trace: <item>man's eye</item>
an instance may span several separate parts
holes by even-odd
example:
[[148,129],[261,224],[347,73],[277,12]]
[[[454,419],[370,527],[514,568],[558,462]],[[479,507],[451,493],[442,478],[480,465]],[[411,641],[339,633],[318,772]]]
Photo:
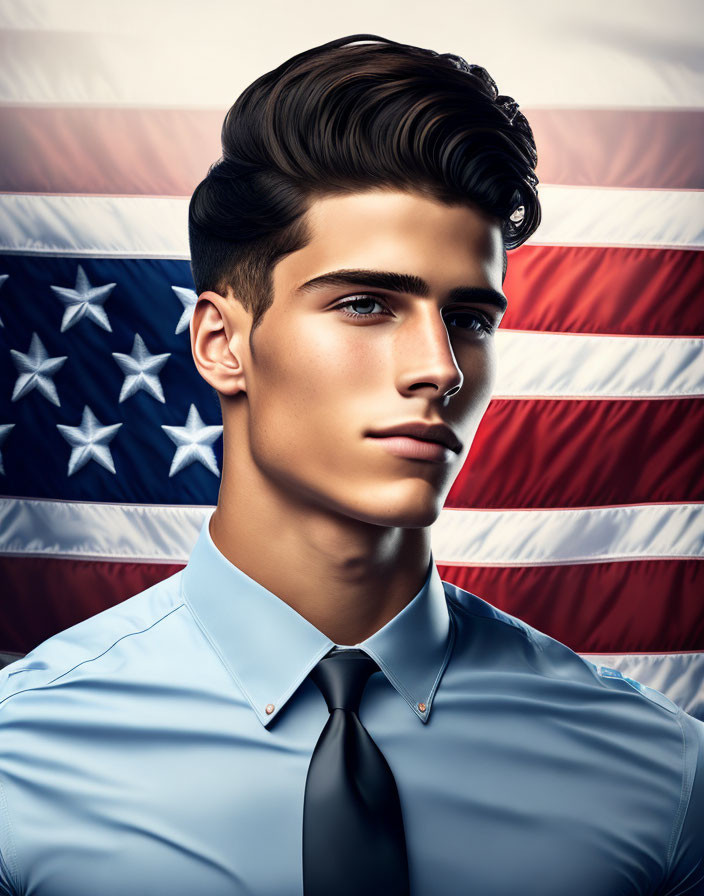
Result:
[[359,306],[379,305],[381,307],[387,307],[378,299],[371,296],[361,296],[341,303],[334,308],[339,309],[346,309],[342,312],[347,316],[354,318],[369,317],[375,317],[381,314],[388,314],[388,311],[367,313],[349,311],[348,308],[354,305]]
[[477,312],[451,311],[446,315],[445,320],[449,322],[460,320],[460,328],[469,330],[473,332],[492,332],[494,327],[491,321],[483,315]]
[[[335,306],[336,310],[341,309],[343,314],[351,318],[375,318],[379,316],[387,316],[391,314],[384,302],[374,296],[360,296],[345,301]],[[491,321],[481,313],[472,311],[452,310],[446,314],[445,320],[458,329],[473,333],[492,332],[494,327]],[[374,304],[385,310],[379,311],[372,311]],[[350,310],[354,306],[358,306],[363,309],[359,311]]]

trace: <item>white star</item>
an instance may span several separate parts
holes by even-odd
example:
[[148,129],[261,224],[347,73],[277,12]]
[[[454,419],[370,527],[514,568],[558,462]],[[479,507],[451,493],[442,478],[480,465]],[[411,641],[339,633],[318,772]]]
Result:
[[[9,275],[5,274],[4,275],[0,275],[0,289],[7,279],[8,279]],[[4,324],[1,318],[0,319],[0,326],[4,326]]]
[[131,355],[113,352],[112,354],[125,376],[119,399],[119,403],[133,395],[142,388],[163,404],[165,400],[162,386],[158,377],[159,372],[170,356],[170,353],[151,355],[146,348],[144,341],[139,334],[135,334],[133,347]]
[[87,404],[84,408],[80,426],[74,427],[62,424],[56,424],[66,441],[72,446],[72,450],[68,465],[68,475],[71,475],[80,469],[92,459],[114,474],[115,468],[110,450],[107,446],[123,423],[104,426],[101,425]]
[[188,328],[192,316],[194,311],[198,296],[194,290],[182,287],[172,286],[171,288],[176,294],[184,306],[183,312],[176,327],[175,334],[178,334]]
[[[9,424],[0,424],[0,446],[2,445],[6,438],[9,434],[10,430],[16,425],[11,423]],[[0,474],[4,474],[4,469],[2,457],[2,453],[0,451]]]
[[13,349],[10,350],[16,367],[19,373],[14,389],[11,400],[15,401],[23,397],[36,388],[50,401],[60,407],[60,402],[56,388],[51,378],[63,365],[68,356],[49,358],[46,350],[36,332],[32,335],[29,351],[25,354]]
[[81,265],[78,266],[75,288],[71,289],[52,285],[51,288],[62,302],[67,305],[61,324],[61,332],[64,332],[86,316],[107,331],[112,332],[111,326],[102,305],[108,297],[116,284],[112,283],[97,287],[92,287]]
[[222,434],[223,426],[209,425],[204,425],[195,405],[191,404],[185,426],[181,427],[166,425],[161,427],[173,442],[178,446],[174,456],[169,474],[170,477],[195,461],[199,461],[218,477],[220,475],[213,449],[209,446]]

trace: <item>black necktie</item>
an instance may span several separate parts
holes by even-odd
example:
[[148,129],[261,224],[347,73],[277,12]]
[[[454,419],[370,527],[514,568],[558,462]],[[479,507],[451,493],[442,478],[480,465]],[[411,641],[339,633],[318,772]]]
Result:
[[371,674],[379,669],[375,661],[359,649],[340,650],[334,647],[309,674],[325,698],[330,714],[312,754],[305,787],[303,822],[303,874],[304,896],[408,896],[409,888],[405,835],[397,786],[389,764],[357,716],[363,690]]

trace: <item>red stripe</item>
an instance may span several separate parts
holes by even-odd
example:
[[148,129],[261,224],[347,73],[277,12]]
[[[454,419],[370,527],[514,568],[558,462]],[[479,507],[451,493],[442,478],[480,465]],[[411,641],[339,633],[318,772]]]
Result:
[[696,650],[704,649],[704,616],[701,611],[701,560],[653,560],[543,567],[521,567],[515,568],[438,566],[441,578],[471,592],[562,642],[577,652],[614,653]]
[[534,134],[539,157],[537,173],[542,183],[573,185],[673,189],[704,189],[704,154],[700,151],[704,140],[704,111],[696,109],[552,109],[529,110],[525,112]]
[[[579,652],[616,653],[697,650],[704,648],[704,619],[701,612],[700,560],[658,560],[614,563],[515,568],[437,566],[441,577],[513,614]],[[183,567],[173,565],[84,561],[43,558],[4,558],[0,558],[0,577],[13,597],[13,609],[0,620],[0,650],[24,653],[52,635],[164,579]]]
[[618,504],[703,501],[704,493],[704,399],[669,400],[528,400],[492,399],[479,426],[465,462],[445,501],[446,508],[534,508],[579,507]]
[[704,302],[701,298],[704,285],[704,252],[691,250],[624,248],[536,246],[526,245],[510,253],[507,274],[503,287],[510,304],[501,323],[502,328],[545,331],[658,336],[704,336]]
[[207,173],[209,165],[220,156],[220,131],[225,111],[152,109],[54,108],[0,108],[0,129],[6,137],[0,144],[0,190],[25,193],[69,193],[188,196]]
[[12,607],[0,616],[0,651],[27,652],[47,638],[145,589],[183,568],[183,564],[171,565],[130,562],[97,562],[67,559],[0,557],[0,580],[4,583],[5,593],[12,596]]
[[[0,146],[0,191],[23,192],[189,195],[220,153],[219,136],[225,109],[217,110],[15,107],[0,108],[0,129],[6,138]],[[539,154],[538,175],[542,183],[574,185],[675,189],[704,189],[704,155],[699,151],[704,137],[704,114],[701,110],[571,109],[525,109],[525,113],[533,129]]]

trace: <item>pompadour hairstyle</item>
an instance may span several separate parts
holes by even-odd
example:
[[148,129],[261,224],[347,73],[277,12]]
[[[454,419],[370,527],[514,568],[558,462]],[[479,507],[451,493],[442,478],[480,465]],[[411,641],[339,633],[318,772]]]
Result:
[[451,53],[438,53],[371,34],[356,34],[339,38],[297,54],[248,85],[229,110],[222,125],[222,155],[195,190],[189,204],[189,233],[192,273],[198,295],[208,289],[226,296],[229,287],[253,318],[250,337],[273,301],[273,267],[283,256],[303,248],[312,237],[303,217],[315,199],[381,187],[410,190],[453,205],[468,204],[500,219],[504,244],[504,277],[507,263],[506,250],[520,246],[539,226],[541,215],[535,171],[538,157],[531,128],[512,97],[500,95],[494,81],[485,69]]

